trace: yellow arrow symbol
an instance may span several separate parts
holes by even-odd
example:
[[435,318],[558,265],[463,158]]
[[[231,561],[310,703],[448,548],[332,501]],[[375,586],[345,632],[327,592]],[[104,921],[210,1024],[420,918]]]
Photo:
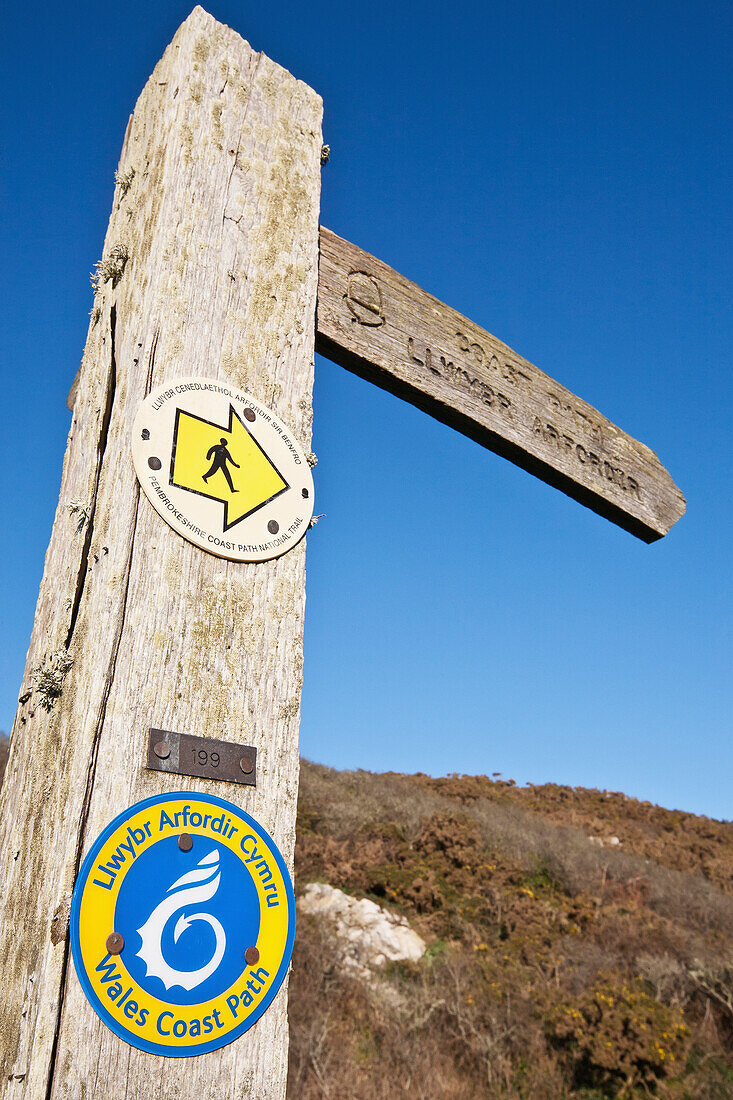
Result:
[[290,487],[240,419],[230,404],[229,424],[226,428],[180,409],[176,410],[172,451],[170,484],[224,504],[223,532],[227,530],[269,502]]

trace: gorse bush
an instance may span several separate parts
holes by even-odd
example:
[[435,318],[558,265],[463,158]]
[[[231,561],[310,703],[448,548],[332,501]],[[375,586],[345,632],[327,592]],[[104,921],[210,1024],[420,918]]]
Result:
[[648,993],[642,982],[627,982],[613,974],[600,978],[589,991],[570,1001],[561,1001],[546,1014],[546,1032],[553,1045],[562,1052],[570,1069],[573,1085],[599,1088],[605,1096],[629,1095],[639,1086],[654,1094],[661,1080],[676,1073],[685,1060],[689,1044],[689,1031],[680,1008],[662,1004]]

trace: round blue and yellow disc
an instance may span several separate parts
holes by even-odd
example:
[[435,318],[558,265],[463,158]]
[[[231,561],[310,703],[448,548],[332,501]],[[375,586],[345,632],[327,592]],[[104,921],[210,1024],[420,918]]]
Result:
[[291,957],[295,926],[295,905],[291,879],[281,854],[267,832],[247,814],[227,801],[211,796],[186,792],[154,797],[135,804],[111,822],[95,842],[85,860],[75,886],[71,912],[71,945],[76,970],[87,998],[106,1025],[122,1039],[141,1050],[177,1057],[196,1055],[227,1045],[253,1025],[269,1006],[284,978]]

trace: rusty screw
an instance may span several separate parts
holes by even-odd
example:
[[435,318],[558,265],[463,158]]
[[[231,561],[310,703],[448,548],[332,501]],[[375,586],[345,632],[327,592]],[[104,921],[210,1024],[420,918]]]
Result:
[[254,762],[251,758],[247,757],[242,757],[239,762],[241,771],[245,774],[248,775],[252,773],[254,769]]
[[106,938],[106,948],[109,955],[119,955],[122,951],[124,947],[124,937],[119,933],[113,932]]
[[250,408],[244,408],[244,418],[250,422],[254,422],[256,417],[254,411]]
[[259,951],[256,946],[248,946],[245,951],[245,960],[249,966],[256,965],[260,957]]
[[162,740],[154,744],[153,750],[156,756],[160,759],[167,759],[170,754],[170,747],[168,743]]
[[274,520],[270,520],[267,525],[268,532],[274,535],[278,533],[279,529],[279,524]]
[[148,464],[151,469],[155,471],[159,471],[162,466],[162,461],[157,457],[153,456],[148,459]]
[[185,852],[190,851],[193,845],[192,837],[187,833],[183,833],[179,835],[178,842],[179,849]]

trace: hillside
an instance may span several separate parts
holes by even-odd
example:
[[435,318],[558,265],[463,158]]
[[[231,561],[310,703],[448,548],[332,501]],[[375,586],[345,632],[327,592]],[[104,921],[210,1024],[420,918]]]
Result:
[[598,1100],[613,1096],[713,1100],[733,1097],[733,825],[640,803],[619,794],[551,786],[517,788],[512,781],[338,772],[303,762],[296,848],[296,893],[312,882],[325,882],[402,914],[428,945],[420,962],[391,964],[368,982],[352,974],[339,962],[339,947],[327,920],[300,916],[290,989],[291,1046],[290,1095],[294,1098],[509,1098]]
[[[733,825],[634,801],[621,794],[548,785],[519,788],[511,780],[339,772],[302,761],[296,849],[296,894],[312,883],[327,883],[356,898],[366,898],[407,921],[427,947],[419,961],[392,963],[366,976],[345,966],[343,948],[329,920],[300,912],[290,983],[291,1040],[289,1094],[292,1100],[393,1100],[471,1100],[601,1100],[606,1097],[725,1100],[733,1097]],[[0,777],[5,763],[5,743],[0,740]]]

